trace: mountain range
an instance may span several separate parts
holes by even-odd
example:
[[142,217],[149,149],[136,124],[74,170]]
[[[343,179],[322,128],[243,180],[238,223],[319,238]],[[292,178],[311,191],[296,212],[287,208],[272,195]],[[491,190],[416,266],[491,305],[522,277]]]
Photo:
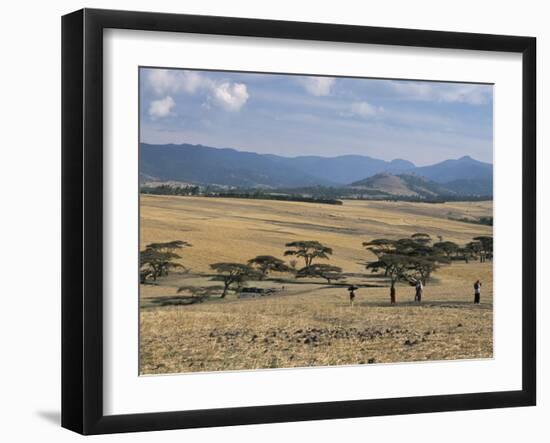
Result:
[[[491,164],[478,161],[468,156],[419,167],[409,161],[401,159],[386,161],[367,156],[355,155],[345,155],[332,157],[310,156],[289,157],[240,151],[228,148],[216,148],[199,145],[181,144],[156,145],[140,143],[140,181],[174,181],[204,185],[213,185],[242,188],[258,188],[271,189],[316,186],[347,187],[366,187],[370,186],[368,179],[377,176],[378,186],[385,181],[389,187],[405,186],[415,194],[414,187],[425,189],[439,195],[492,195],[493,169]],[[390,175],[398,179],[389,179]]]

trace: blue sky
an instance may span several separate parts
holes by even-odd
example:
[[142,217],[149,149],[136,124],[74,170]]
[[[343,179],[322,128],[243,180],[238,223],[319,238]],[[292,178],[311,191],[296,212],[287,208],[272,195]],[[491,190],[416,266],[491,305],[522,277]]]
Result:
[[327,157],[348,154],[366,155],[386,160],[401,158],[423,165],[467,155],[482,161],[492,162],[493,128],[493,87],[489,85],[375,79],[264,74],[146,68],[140,68],[140,137],[142,142],[157,144],[187,143],[287,156],[318,155]]

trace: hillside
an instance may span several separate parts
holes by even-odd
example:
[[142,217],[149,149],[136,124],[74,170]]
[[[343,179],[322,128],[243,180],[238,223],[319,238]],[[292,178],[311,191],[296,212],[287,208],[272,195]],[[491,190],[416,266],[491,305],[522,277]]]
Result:
[[158,180],[165,181],[172,180],[206,185],[211,184],[236,187],[260,187],[275,188],[285,186],[292,186],[331,185],[330,181],[321,177],[315,177],[307,174],[289,165],[280,165],[268,156],[249,152],[242,152],[231,149],[219,149],[197,145],[156,145],[140,144],[140,177],[153,177]]
[[425,196],[446,195],[492,195],[492,165],[475,160],[467,156],[454,160],[448,160],[428,166],[417,167],[410,161],[399,159],[388,161],[360,155],[345,155],[333,157],[307,156],[289,157],[240,151],[226,148],[222,149],[190,144],[172,145],[153,145],[142,143],[140,147],[140,182],[161,181],[175,181],[203,185],[214,185],[233,188],[255,188],[272,189],[310,187],[318,186],[338,188],[346,187],[350,184],[370,188],[361,181],[382,174],[385,178],[374,189],[395,189],[393,195]]
[[414,168],[414,171],[409,171],[439,183],[446,183],[459,180],[473,180],[488,179],[492,181],[493,170],[493,165],[488,163],[481,162],[468,156],[465,156],[458,159],[450,159],[433,165]]
[[382,173],[353,183],[350,186],[357,189],[364,190],[375,190],[393,196],[400,196],[430,198],[456,195],[456,192],[428,179],[411,174],[404,174],[394,175],[386,173]]
[[140,178],[149,181],[152,177],[162,181],[173,180],[203,184],[213,184],[237,187],[265,187],[270,188],[320,185],[329,186],[345,185],[353,181],[382,172],[398,173],[416,167],[413,163],[405,160],[397,159],[389,162],[367,156],[349,155],[334,157],[306,156],[290,157],[239,151],[227,148],[221,149],[197,145],[184,144],[180,145],[153,145],[142,143],[140,147]]
[[343,155],[334,157],[305,156],[290,158],[271,156],[278,162],[288,167],[294,168],[299,170],[306,174],[325,178],[334,183],[342,185],[346,185],[354,181],[383,172],[394,173],[394,174],[413,169],[416,167],[412,162],[400,159],[395,159],[389,162],[367,156],[355,155]]
[[408,186],[405,180],[398,176],[385,173],[381,173],[353,183],[352,182],[351,187],[363,190],[373,190],[380,191],[383,193],[396,196],[418,196],[420,195]]

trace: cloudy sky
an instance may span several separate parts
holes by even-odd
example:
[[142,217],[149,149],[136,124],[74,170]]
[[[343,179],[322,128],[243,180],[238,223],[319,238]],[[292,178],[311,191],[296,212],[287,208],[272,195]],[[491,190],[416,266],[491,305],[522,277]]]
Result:
[[340,78],[182,70],[173,70],[142,68],[140,74],[140,115],[141,141],[154,144],[187,143],[288,156],[310,155],[333,156],[345,154],[362,154],[386,160],[397,158],[409,159],[418,165],[430,164],[446,159],[469,155],[481,161],[492,162],[493,87],[488,85],[392,80]]

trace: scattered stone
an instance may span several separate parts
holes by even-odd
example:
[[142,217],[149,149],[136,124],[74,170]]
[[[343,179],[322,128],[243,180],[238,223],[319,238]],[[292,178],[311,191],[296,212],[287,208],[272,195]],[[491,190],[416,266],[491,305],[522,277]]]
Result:
[[463,327],[462,323],[458,323],[457,326],[458,327]]
[[375,363],[375,358],[369,358],[368,360],[368,364],[372,364]]

